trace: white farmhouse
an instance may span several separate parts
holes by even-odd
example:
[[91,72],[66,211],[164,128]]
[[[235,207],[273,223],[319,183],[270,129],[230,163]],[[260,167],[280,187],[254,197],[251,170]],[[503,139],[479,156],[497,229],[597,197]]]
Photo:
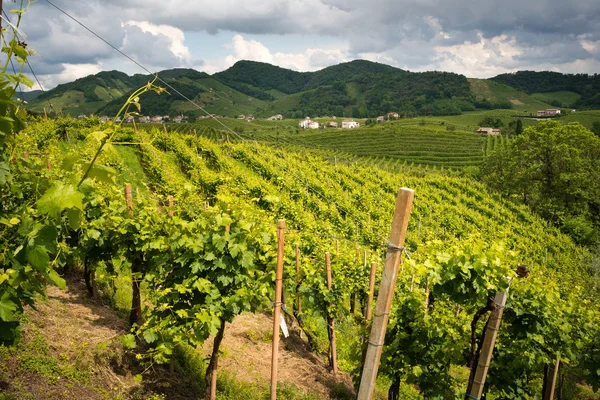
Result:
[[310,117],[306,117],[306,119],[300,122],[299,125],[301,128],[308,129],[306,128],[314,129],[318,129],[319,127],[319,123],[310,119]]
[[361,125],[357,122],[353,120],[348,119],[344,119],[342,123],[342,128],[346,129],[357,128]]

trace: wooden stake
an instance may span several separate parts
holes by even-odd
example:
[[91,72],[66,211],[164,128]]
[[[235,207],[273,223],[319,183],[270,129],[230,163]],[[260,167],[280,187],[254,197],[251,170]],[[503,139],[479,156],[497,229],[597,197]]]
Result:
[[[337,355],[335,335],[335,331],[334,318],[327,312],[328,333],[330,342],[329,365],[335,375],[337,375],[338,370],[337,365]],[[331,270],[330,255],[327,251],[325,255],[326,259],[326,269],[327,287],[330,292],[332,288],[332,274]]]
[[507,298],[506,292],[497,292],[494,301],[494,309],[491,313],[486,327],[485,335],[471,389],[468,392],[470,396],[479,399],[482,395],[488,370],[489,368],[496,339],[502,318],[504,308]]
[[50,160],[47,160],[46,163],[47,169],[50,171],[52,169]]
[[168,199],[169,208],[170,208],[168,213],[171,218],[174,214],[173,205],[174,207],[174,198],[171,194]]
[[424,304],[425,306],[425,313],[426,315],[428,311],[429,301],[430,283],[428,278],[426,281],[425,298]]
[[548,366],[548,368],[545,385],[545,390],[543,396],[543,400],[553,400],[555,391],[557,378],[560,365],[560,359],[557,357],[555,364],[552,366]]
[[395,207],[386,259],[372,325],[358,395],[358,400],[368,400],[372,399],[386,332],[389,314],[391,308],[398,270],[402,254],[401,249],[404,245],[414,194],[413,189],[401,188],[398,194]]
[[278,360],[279,336],[279,329],[281,310],[282,289],[283,273],[284,242],[285,224],[285,220],[279,220],[278,235],[278,250],[276,271],[275,294],[275,298],[273,318],[272,356],[271,365],[271,389],[270,396],[271,400],[276,400],[277,396],[276,392],[277,388]]
[[126,184],[125,187],[125,192],[127,205],[129,212],[130,215],[133,215],[133,206],[132,193],[132,189],[131,184]]
[[297,308],[297,312],[299,316],[301,313],[301,299],[299,293],[300,283],[300,261],[299,244],[296,244],[295,248],[296,258],[296,292]]
[[369,290],[367,303],[366,310],[366,320],[370,322],[372,315],[372,311],[371,309],[375,286],[376,271],[377,263],[372,261],[371,266],[369,286]]
[[[225,228],[226,233],[230,233],[231,226],[229,225],[228,224]],[[231,209],[227,209],[226,213],[229,214],[231,214]]]

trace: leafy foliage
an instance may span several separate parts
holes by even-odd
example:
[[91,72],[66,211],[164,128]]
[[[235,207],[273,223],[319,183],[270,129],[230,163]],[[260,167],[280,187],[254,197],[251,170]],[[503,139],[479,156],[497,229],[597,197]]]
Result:
[[485,179],[490,186],[507,196],[521,199],[545,218],[557,224],[579,242],[589,244],[597,241],[600,224],[599,216],[600,205],[598,201],[600,194],[600,140],[577,122],[561,126],[557,121],[549,121],[534,127],[527,128],[521,135],[507,146],[495,152],[488,157],[483,172]]

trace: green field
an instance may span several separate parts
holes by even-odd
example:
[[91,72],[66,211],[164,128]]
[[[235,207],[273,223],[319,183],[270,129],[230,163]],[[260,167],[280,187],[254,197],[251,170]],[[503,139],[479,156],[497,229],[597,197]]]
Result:
[[578,122],[585,126],[586,128],[591,129],[594,122],[600,122],[600,110],[591,110],[587,111],[581,111],[571,112],[559,119],[564,122]]
[[479,101],[484,98],[493,101],[509,101],[513,106],[513,108],[519,111],[529,113],[535,113],[537,110],[542,109],[550,108],[550,105],[509,86],[495,82],[490,80],[469,78],[469,80],[473,94]]
[[548,103],[555,101],[559,102],[561,107],[571,107],[575,102],[582,97],[577,93],[569,91],[555,91],[557,92],[534,93],[530,96],[543,102]]

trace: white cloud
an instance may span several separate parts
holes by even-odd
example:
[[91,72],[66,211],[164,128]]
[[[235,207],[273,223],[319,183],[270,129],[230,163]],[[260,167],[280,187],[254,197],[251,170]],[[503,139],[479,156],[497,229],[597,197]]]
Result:
[[[146,21],[137,21],[131,20],[126,22],[121,26],[128,27],[134,26],[140,28],[142,32],[149,33],[155,37],[166,37],[170,43],[168,48],[173,55],[178,58],[181,63],[188,64],[191,62],[192,58],[189,48],[185,44],[185,37],[184,33],[181,29],[167,25],[156,25]],[[128,37],[126,37],[122,46],[127,46]],[[134,45],[142,45],[141,43],[137,43]]]
[[[95,64],[62,64],[62,72],[57,74],[43,75],[38,77],[44,89],[51,88],[61,83],[70,82],[83,77],[100,72],[102,70],[101,65]],[[32,89],[41,89],[36,82]]]
[[334,49],[308,48],[303,53],[294,53],[272,52],[263,44],[255,40],[247,40],[243,36],[238,34],[232,38],[232,44],[225,46],[231,49],[232,54],[225,57],[224,62],[215,61],[204,66],[203,70],[207,71],[226,68],[241,60],[249,60],[268,63],[282,67],[299,71],[312,71],[343,62],[350,60],[348,50],[335,48]]

